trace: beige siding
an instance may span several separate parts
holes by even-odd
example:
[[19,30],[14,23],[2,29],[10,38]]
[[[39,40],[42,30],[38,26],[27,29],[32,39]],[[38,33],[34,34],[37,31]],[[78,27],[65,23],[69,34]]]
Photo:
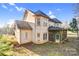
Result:
[[16,39],[19,44],[20,42],[20,31],[16,26],[15,33]]
[[[37,44],[41,44],[47,42],[48,40],[48,19],[47,19],[43,17],[39,17],[41,18],[40,21],[41,25],[39,26],[38,27],[36,23],[35,26],[35,39],[32,41]],[[47,40],[43,40],[43,33],[47,33]],[[47,22],[47,26],[43,26],[43,22],[46,21]],[[40,33],[40,38],[37,37],[37,33]],[[36,21],[37,23],[37,18]]]
[[28,22],[29,24],[32,28],[32,40],[33,42],[36,38],[35,37],[35,19],[34,15],[31,11],[27,10],[28,13],[26,15],[24,21]]
[[54,22],[49,21],[48,24],[50,26],[55,26]]
[[[32,30],[21,30],[16,27],[15,32],[16,39],[19,44],[22,44],[27,43],[32,41]],[[27,32],[27,37],[25,37],[25,35]]]
[[[32,41],[32,31],[30,30],[21,30],[20,33],[21,38],[20,39],[21,44],[27,43]],[[27,34],[27,35],[26,36],[26,34]]]
[[61,23],[56,23],[49,21],[48,25],[49,23],[49,26],[61,27]]
[[27,14],[25,17],[24,21],[25,19],[25,21],[35,23],[35,19],[34,15],[31,11],[27,10],[28,13]]

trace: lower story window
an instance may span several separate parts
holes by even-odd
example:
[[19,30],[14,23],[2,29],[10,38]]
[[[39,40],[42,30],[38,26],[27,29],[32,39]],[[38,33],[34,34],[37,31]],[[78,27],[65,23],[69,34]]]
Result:
[[43,40],[47,40],[47,33],[44,33],[43,36]]
[[37,33],[37,37],[39,38],[40,37],[40,33]]
[[26,31],[25,36],[27,39],[27,33]]

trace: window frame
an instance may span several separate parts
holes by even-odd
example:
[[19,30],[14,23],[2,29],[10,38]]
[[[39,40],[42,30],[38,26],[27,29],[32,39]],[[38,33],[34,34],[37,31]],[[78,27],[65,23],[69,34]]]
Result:
[[43,26],[47,26],[47,21],[44,21],[43,24]]
[[26,31],[25,34],[26,40],[28,36],[28,33]]
[[37,18],[36,21],[37,26],[40,26],[41,24],[40,25],[41,21],[40,23],[40,18]]
[[37,38],[40,38],[40,33],[37,33]]
[[43,33],[43,40],[47,40],[47,33]]

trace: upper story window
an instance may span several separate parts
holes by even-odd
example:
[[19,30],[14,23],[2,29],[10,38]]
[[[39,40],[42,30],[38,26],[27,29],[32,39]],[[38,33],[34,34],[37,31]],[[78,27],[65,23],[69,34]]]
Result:
[[58,22],[57,24],[56,24],[58,28],[59,26]]
[[47,26],[47,22],[45,20],[43,23],[43,26]]
[[56,24],[53,26],[58,27],[61,25],[59,23],[54,23]]
[[37,26],[40,26],[40,18],[37,18]]

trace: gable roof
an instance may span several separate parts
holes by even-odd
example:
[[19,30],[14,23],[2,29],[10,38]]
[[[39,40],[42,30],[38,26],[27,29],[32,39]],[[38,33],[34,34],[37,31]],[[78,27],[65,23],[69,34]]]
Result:
[[28,22],[24,21],[22,21],[16,20],[15,23],[19,29],[25,29],[29,30],[27,29],[31,30],[32,30],[32,29]]
[[49,19],[49,21],[57,23],[63,23],[56,18],[52,18],[54,19]]
[[[34,15],[46,17],[50,20],[49,21],[57,23],[63,23],[60,21],[56,18],[51,19],[50,17],[43,12],[39,10],[35,12],[32,12],[34,11],[27,9],[34,14]],[[25,13],[27,13],[27,10],[25,10]]]

